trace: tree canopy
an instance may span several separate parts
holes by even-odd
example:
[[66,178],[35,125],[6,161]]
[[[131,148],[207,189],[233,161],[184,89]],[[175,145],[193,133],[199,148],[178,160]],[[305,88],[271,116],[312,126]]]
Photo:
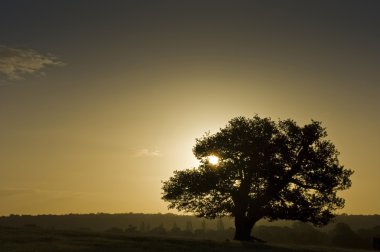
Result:
[[[220,216],[230,216],[235,217],[235,240],[249,240],[252,228],[259,219],[264,218],[271,220],[284,219],[310,222],[318,226],[327,224],[334,216],[335,211],[344,207],[344,199],[337,195],[338,191],[348,189],[351,185],[350,177],[353,171],[340,164],[338,158],[339,153],[332,142],[326,139],[327,133],[320,122],[312,121],[302,127],[291,119],[274,121],[269,118],[262,118],[255,116],[251,118],[239,117],[231,119],[226,127],[214,134],[207,133],[196,141],[193,152],[200,162],[199,167],[190,169],[175,171],[173,177],[163,183],[163,200],[169,202],[169,208],[175,208],[181,211],[190,212],[200,217],[214,218]],[[211,164],[208,159],[211,154],[219,157],[219,163],[215,165]]]

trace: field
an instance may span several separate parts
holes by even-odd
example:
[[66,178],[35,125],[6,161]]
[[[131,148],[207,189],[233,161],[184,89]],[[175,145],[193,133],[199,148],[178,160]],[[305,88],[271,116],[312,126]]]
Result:
[[33,227],[14,228],[6,227],[0,227],[0,252],[48,252],[52,251],[57,252],[88,252],[92,251],[97,252],[105,251],[110,252],[117,252],[126,251],[130,252],[151,251],[178,251],[183,252],[192,251],[213,252],[236,251],[249,251],[272,252],[284,251],[307,252],[350,252],[369,251],[367,250],[356,250],[332,248],[296,246],[268,244],[244,243],[226,240],[222,241],[218,241],[194,239],[188,239],[138,236],[127,236],[123,234],[111,234],[98,232],[78,231],[66,231]]

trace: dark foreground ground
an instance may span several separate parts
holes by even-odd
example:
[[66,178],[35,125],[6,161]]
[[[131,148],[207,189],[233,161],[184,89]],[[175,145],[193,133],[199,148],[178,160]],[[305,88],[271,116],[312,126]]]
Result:
[[97,252],[105,251],[110,252],[117,252],[126,251],[130,252],[151,251],[158,251],[201,252],[248,251],[271,252],[285,251],[308,252],[340,252],[369,251],[367,250],[354,250],[317,247],[285,246],[270,244],[242,243],[228,240],[224,241],[213,241],[209,240],[151,237],[142,236],[138,237],[127,236],[122,234],[111,234],[98,232],[50,230],[34,227],[13,228],[7,227],[0,227],[0,252],[84,252],[88,252],[92,251]]

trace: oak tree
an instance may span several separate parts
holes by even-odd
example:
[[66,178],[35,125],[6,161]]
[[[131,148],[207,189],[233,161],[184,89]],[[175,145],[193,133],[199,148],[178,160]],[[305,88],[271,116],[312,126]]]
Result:
[[[214,134],[207,133],[197,140],[192,152],[200,162],[199,167],[190,169],[175,171],[173,176],[163,183],[163,194],[162,199],[169,202],[169,208],[192,213],[200,217],[213,218],[225,216],[235,217],[235,240],[252,240],[251,231],[257,221],[263,218],[270,220],[298,220],[320,226],[327,224],[334,216],[335,211],[344,207],[344,199],[337,195],[338,191],[348,189],[351,185],[350,177],[354,171],[344,168],[339,162],[338,157],[339,153],[332,142],[328,140],[326,130],[322,127],[320,122],[314,121],[300,127],[293,119],[274,121],[269,118],[262,118],[255,116],[251,118],[239,117],[231,119],[226,127]],[[219,162],[215,164],[210,163],[208,157],[213,154],[219,158]]]

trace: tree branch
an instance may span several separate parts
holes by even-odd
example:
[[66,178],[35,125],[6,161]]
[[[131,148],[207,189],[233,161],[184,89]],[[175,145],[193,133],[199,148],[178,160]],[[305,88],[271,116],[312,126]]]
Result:
[[311,189],[319,191],[320,189],[314,186],[310,185],[306,185],[295,179],[292,179],[290,182],[296,185],[305,189]]

